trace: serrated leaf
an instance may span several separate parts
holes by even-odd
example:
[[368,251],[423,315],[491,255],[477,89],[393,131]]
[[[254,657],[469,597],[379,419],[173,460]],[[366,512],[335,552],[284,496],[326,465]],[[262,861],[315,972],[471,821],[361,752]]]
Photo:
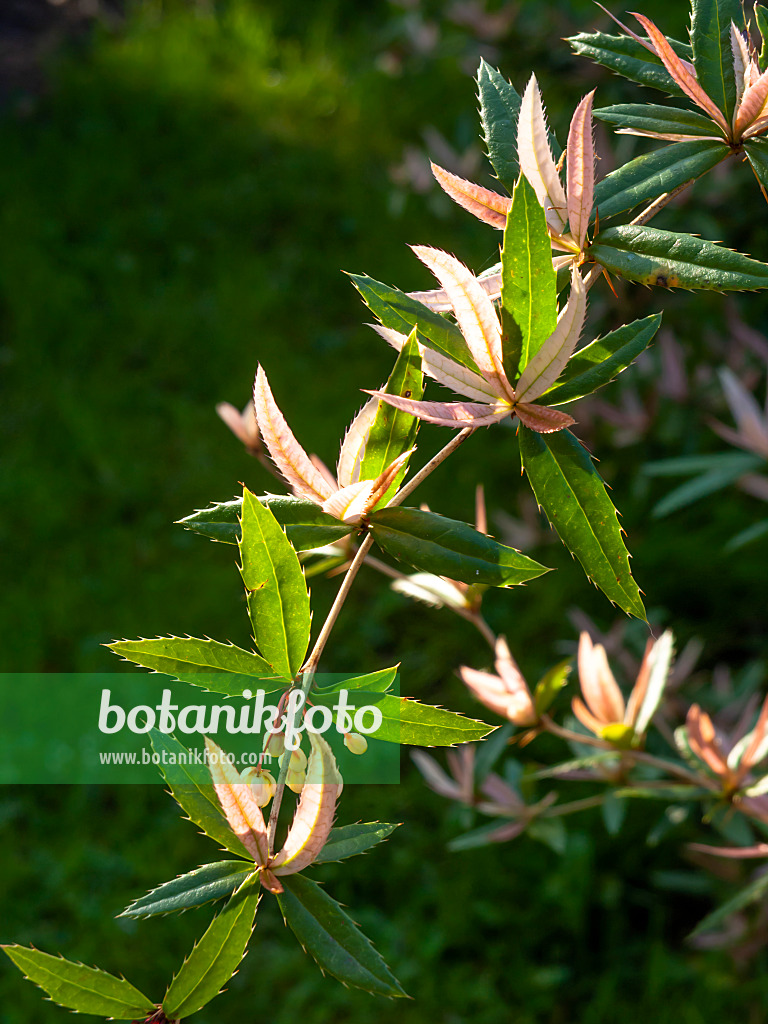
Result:
[[138,918],[177,912],[201,905],[232,895],[255,870],[253,863],[225,860],[206,864],[161,885],[133,902],[118,916]]
[[323,687],[316,687],[315,694],[328,694],[337,693],[342,689],[352,690],[361,689],[371,692],[385,692],[390,688],[395,680],[399,665],[367,674],[347,678]]
[[225,907],[216,917],[193,949],[168,988],[162,1003],[164,1013],[170,1019],[186,1017],[196,1012],[212,1000],[232,977],[245,954],[247,945],[253,931],[256,912],[260,897],[259,884],[247,884],[246,888],[235,893]]
[[728,461],[723,460],[717,463],[715,467],[672,490],[653,507],[652,514],[654,518],[662,518],[722,489],[732,484],[743,475],[762,465],[763,461],[757,456],[753,456],[746,453],[727,453]]
[[755,138],[747,140],[744,144],[744,149],[750,164],[765,196],[768,196],[768,145],[768,140]]
[[[284,527],[287,537],[296,551],[312,550],[338,541],[351,533],[354,528],[325,513],[318,504],[307,499],[293,496],[267,495],[259,497],[259,501],[271,511],[280,525]],[[242,513],[242,497],[230,501],[214,504],[210,508],[197,511],[177,522],[187,529],[215,541],[236,545],[240,538],[240,517]]]
[[[353,715],[356,708],[374,706],[381,714],[381,725],[371,736],[379,740],[417,746],[451,746],[455,744],[476,741],[494,731],[494,727],[443,708],[422,704],[415,700],[388,694],[353,691],[347,697],[347,707]],[[313,703],[333,708],[338,701],[338,694],[324,694],[317,692],[312,695]]]
[[632,363],[651,343],[661,323],[661,314],[654,314],[641,320],[635,321],[597,339],[575,353],[571,358],[560,376],[559,381],[544,397],[548,406],[561,405],[589,395],[612,380]]
[[7,944],[0,947],[25,976],[45,991],[55,1003],[77,1012],[119,1019],[145,1018],[156,1011],[156,1005],[126,980],[100,970],[44,953],[38,950],[14,944]]
[[489,158],[498,179],[511,194],[518,176],[519,166],[517,158],[516,131],[521,99],[514,87],[495,69],[481,58],[477,79],[482,129]]
[[276,673],[286,679],[292,679],[301,667],[309,644],[310,628],[310,611],[308,591],[298,556],[272,513],[246,488],[244,492],[240,542],[241,573],[247,593],[247,604],[257,646]]
[[[397,409],[383,401],[379,401],[375,418],[370,429],[361,466],[360,480],[375,479],[398,458],[413,447],[418,430],[419,422],[417,418]],[[384,390],[388,394],[396,395],[419,401],[423,396],[423,375],[416,330],[414,329],[399,354]],[[408,467],[404,465],[379,503],[385,505],[397,491]]]
[[517,345],[513,345],[511,351],[503,345],[504,366],[508,377],[514,380],[555,329],[557,321],[557,302],[556,275],[552,264],[550,239],[545,213],[527,179],[522,174],[514,189],[512,206],[508,215],[503,244],[501,298],[503,308],[511,314],[520,331],[520,351],[518,356]]
[[718,928],[726,922],[729,917],[755,902],[764,898],[768,892],[768,874],[760,874],[734,896],[704,918],[689,935],[689,939]]
[[720,143],[704,141],[674,143],[651,153],[644,154],[628,162],[598,182],[595,189],[595,208],[602,221],[655,199],[688,181],[702,176],[730,155],[730,150]]
[[736,86],[733,68],[730,28],[732,20],[737,26],[743,25],[742,9],[739,0],[692,0],[691,35],[693,59],[698,82],[727,118],[731,119],[736,101]]
[[225,819],[212,784],[200,783],[197,775],[191,772],[187,762],[190,752],[174,737],[152,729],[149,734],[153,749],[160,757],[159,767],[174,798],[191,820],[210,838],[235,855],[251,860],[250,854],[234,834]]
[[589,455],[572,434],[566,430],[546,435],[534,433],[521,425],[519,429],[520,448],[524,469],[528,476],[537,501],[565,545],[580,562],[588,576],[608,597],[626,612],[645,621],[646,617],[637,586],[630,573],[628,553],[623,541],[615,510]]
[[721,290],[754,290],[768,287],[768,266],[739,253],[691,235],[641,226],[624,225],[606,229],[597,236],[589,251],[591,258],[612,272],[638,283],[673,288]]
[[[577,54],[589,57],[597,63],[639,84],[660,90],[670,95],[681,96],[685,95],[663,65],[661,61],[632,38],[624,35],[616,36],[603,33],[581,33],[567,40]],[[691,60],[691,48],[685,44],[669,39],[670,43],[677,54],[687,60]]]
[[365,275],[349,275],[364,301],[383,326],[407,335],[413,327],[418,326],[418,339],[424,345],[478,373],[478,368],[458,327],[453,322],[397,289],[377,281]]
[[614,105],[594,110],[594,117],[621,128],[630,129],[641,134],[657,135],[664,134],[679,134],[689,136],[708,136],[720,141],[720,147],[726,151],[722,155],[728,155],[728,149],[723,144],[723,135],[709,118],[697,111],[658,104],[637,104],[631,103]]
[[299,874],[284,879],[285,891],[277,896],[284,919],[306,952],[315,960],[322,971],[331,975],[343,983],[373,993],[385,996],[405,996],[406,994],[370,941],[360,930],[337,903],[316,883]]
[[465,523],[417,509],[399,507],[379,510],[369,517],[371,531],[377,543],[392,556],[418,569],[470,584],[478,583],[494,586],[510,586],[522,583],[541,575],[549,570],[511,548],[501,544]]
[[393,824],[377,822],[370,823],[358,823],[333,828],[325,845],[316,858],[315,864],[339,861],[363,853],[388,838],[391,833],[398,827],[399,823]]
[[244,689],[258,682],[261,689],[270,692],[285,687],[285,681],[276,680],[274,670],[264,659],[253,653],[234,646],[207,639],[168,637],[116,641],[105,645],[126,660],[154,671],[214,692],[234,696],[240,696]]
[[760,68],[765,68],[766,55],[768,52],[768,9],[760,4],[754,4],[754,12],[758,30],[762,40],[762,45],[759,57]]

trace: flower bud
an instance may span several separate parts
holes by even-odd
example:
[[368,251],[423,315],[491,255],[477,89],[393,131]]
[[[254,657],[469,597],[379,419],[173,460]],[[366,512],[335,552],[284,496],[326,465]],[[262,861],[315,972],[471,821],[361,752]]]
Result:
[[285,749],[285,737],[283,732],[267,732],[264,743],[264,752],[275,757],[281,757]]
[[344,733],[344,744],[350,752],[357,755],[361,755],[365,753],[368,747],[367,741],[365,737],[355,732]]
[[289,770],[286,777],[286,784],[295,794],[300,794],[303,788],[305,781],[305,773],[303,770],[299,771]]
[[[308,764],[307,756],[301,748],[298,748],[290,752],[289,771],[304,773]],[[287,752],[283,757],[287,756]]]
[[252,767],[245,770],[241,775],[242,780],[250,786],[251,791],[258,806],[263,807],[267,805],[274,795],[276,787],[276,781],[270,772],[264,770],[256,767]]

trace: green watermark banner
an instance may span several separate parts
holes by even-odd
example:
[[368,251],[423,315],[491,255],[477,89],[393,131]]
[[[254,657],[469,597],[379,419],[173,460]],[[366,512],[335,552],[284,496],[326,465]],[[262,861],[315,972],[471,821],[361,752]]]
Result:
[[[0,674],[0,784],[163,784],[167,780],[181,784],[211,784],[203,740],[212,737],[240,772],[259,765],[275,773],[277,759],[261,755],[267,731],[282,727],[287,748],[301,747],[309,753],[309,731],[322,735],[331,746],[345,783],[398,784],[400,777],[397,677],[386,693],[344,688],[345,675],[320,675],[305,705],[298,690],[286,694],[259,688],[258,678],[238,696],[226,696],[158,674],[135,673],[53,674]],[[368,743],[364,755],[355,755],[345,746],[344,733],[363,735]]]

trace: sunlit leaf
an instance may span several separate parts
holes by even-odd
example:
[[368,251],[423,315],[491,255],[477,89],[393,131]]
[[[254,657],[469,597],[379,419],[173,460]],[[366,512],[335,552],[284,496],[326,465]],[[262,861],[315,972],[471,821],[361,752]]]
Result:
[[478,92],[483,133],[489,158],[497,177],[511,194],[519,173],[516,143],[516,131],[521,99],[514,87],[495,69],[481,58],[477,76]]
[[509,352],[504,345],[504,363],[507,374],[513,381],[555,329],[557,321],[556,275],[552,265],[550,237],[544,212],[531,185],[522,175],[514,189],[512,207],[507,219],[502,254],[502,272],[501,299],[504,309],[511,314],[520,331],[520,351]]
[[310,631],[309,597],[303,573],[297,555],[274,516],[250,491],[244,489],[240,542],[241,574],[246,588],[248,609],[257,647],[278,674],[287,679],[293,678],[300,669],[308,646]]
[[377,511],[370,516],[370,527],[375,540],[388,553],[418,569],[470,584],[479,583],[494,586],[509,586],[522,583],[541,575],[549,570],[511,548],[501,544],[465,523],[449,519],[433,513],[411,508],[391,508]]
[[731,290],[754,290],[768,287],[768,266],[739,253],[691,235],[642,226],[623,225],[603,230],[596,238],[589,251],[591,257],[610,271],[638,283],[670,288],[703,289],[722,291]]
[[38,950],[9,943],[0,947],[25,976],[46,992],[55,1003],[78,1012],[117,1019],[145,1018],[156,1011],[156,1006],[124,978],[119,978],[100,970],[44,953]]
[[691,35],[693,59],[698,81],[703,89],[730,120],[732,116],[736,100],[736,87],[734,74],[730,27],[733,21],[738,27],[744,25],[740,0],[692,0]]
[[[318,504],[305,498],[287,495],[266,495],[259,497],[259,501],[271,511],[280,525],[284,527],[287,537],[296,551],[312,550],[335,542],[350,534],[353,528],[324,513]],[[187,529],[219,542],[237,544],[240,538],[240,519],[242,512],[242,496],[231,501],[213,504],[210,508],[197,511],[177,522]]]
[[374,822],[370,823],[360,823],[337,827],[332,829],[325,845],[316,858],[315,863],[335,862],[363,853],[387,839],[394,830],[399,827],[399,823],[395,824]]
[[231,978],[243,958],[252,933],[260,894],[258,884],[252,884],[235,893],[222,911],[218,914],[191,952],[169,986],[163,1001],[163,1011],[169,1019],[185,1017],[195,1013],[213,999]]
[[637,586],[630,573],[628,553],[624,544],[615,509],[589,455],[569,431],[545,435],[535,433],[521,426],[519,432],[522,460],[537,501],[565,545],[581,563],[587,575],[608,597],[626,612],[645,620],[645,613]]
[[654,314],[642,320],[635,321],[590,343],[572,356],[554,387],[544,395],[547,405],[561,405],[592,393],[613,379],[631,364],[652,341],[661,323],[661,314]]
[[163,674],[217,693],[238,696],[248,687],[258,683],[260,688],[270,692],[285,687],[285,682],[275,678],[275,672],[264,659],[253,653],[234,646],[207,639],[168,637],[116,641],[105,645],[126,660]]
[[[719,148],[723,157],[728,155],[728,149],[723,144],[723,133],[713,124],[712,120],[701,113],[689,109],[657,104],[628,103],[599,108],[594,111],[594,117],[620,128],[648,135],[673,134],[688,136],[707,136],[720,141]],[[650,156],[658,156],[667,152],[670,146],[636,159],[643,160]],[[606,177],[605,181],[620,172],[616,171]]]
[[[633,81],[662,91],[667,94],[678,96],[684,95],[683,91],[664,67],[661,61],[632,38],[623,35],[615,36],[603,33],[581,33],[567,39],[577,54],[589,57],[597,63]],[[669,40],[674,50],[685,59],[691,60],[691,47],[673,40]]]

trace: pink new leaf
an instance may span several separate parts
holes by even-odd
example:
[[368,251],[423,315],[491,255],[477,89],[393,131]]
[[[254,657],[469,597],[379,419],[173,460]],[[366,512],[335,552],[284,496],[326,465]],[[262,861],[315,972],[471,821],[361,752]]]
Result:
[[595,155],[592,120],[592,105],[595,89],[581,100],[571,120],[567,148],[567,173],[568,183],[567,192],[569,227],[570,232],[581,250],[584,245],[594,198]]
[[503,230],[506,224],[506,219],[512,200],[488,189],[452,174],[432,162],[431,167],[434,176],[443,190],[459,205],[482,221],[496,228]]
[[458,325],[481,374],[497,391],[500,396],[508,393],[512,398],[512,392],[503,369],[500,322],[492,302],[474,275],[458,259],[443,251],[423,246],[412,246],[414,253],[433,273],[447,293],[454,311]]
[[734,116],[734,134],[737,139],[763,114],[768,98],[768,69],[760,75],[755,83],[747,88]]
[[358,481],[362,461],[364,454],[370,428],[376,416],[378,405],[378,401],[372,399],[364,405],[350,425],[341,446],[337,468],[337,477],[339,487],[343,488]]
[[517,135],[518,157],[521,170],[535,191],[540,204],[544,207],[547,223],[556,234],[562,234],[566,225],[567,203],[565,194],[549,145],[545,114],[536,78],[532,75],[522,99],[519,116]]
[[535,404],[519,403],[515,406],[515,413],[522,424],[538,433],[552,433],[571,426],[576,422],[570,415],[559,410]]
[[322,503],[322,510],[328,514],[342,521],[352,523],[359,522],[372,494],[374,487],[374,481],[367,480],[353,483],[336,491]]
[[337,801],[343,787],[343,782],[330,747],[321,735],[309,732],[312,747],[307,768],[306,777],[292,825],[282,849],[269,865],[275,876],[291,874],[301,871],[315,860],[327,841],[334,819]]
[[729,134],[729,126],[723,114],[702,88],[683,60],[678,56],[664,35],[651,20],[642,15],[632,12],[634,16],[645,28],[657,54],[669,73],[682,90],[721,127],[727,137]]
[[604,648],[601,644],[593,645],[589,634],[585,631],[581,633],[578,651],[578,667],[580,684],[583,696],[590,710],[602,725],[622,723],[625,715],[625,702],[608,663]]
[[316,468],[289,428],[274,399],[264,369],[259,365],[254,385],[254,404],[259,427],[263,439],[275,464],[295,493],[319,504],[331,495],[332,489],[324,477]]
[[206,737],[205,742],[209,768],[215,791],[227,821],[234,833],[259,866],[267,865],[268,857],[267,832],[262,811],[255,799],[249,785],[241,781],[240,774],[225,754],[214,741]]
[[500,402],[496,407],[483,403],[460,402],[456,403],[443,403],[424,401],[417,401],[383,393],[372,391],[368,393],[403,411],[411,414],[426,422],[461,429],[469,426],[473,427],[488,426],[512,414],[511,404]]
[[[434,289],[432,290],[408,292],[408,297],[421,302],[434,312],[450,312],[453,308],[447,293],[444,289]],[[501,284],[501,272],[478,278],[478,283],[491,299],[499,299]]]
[[570,358],[581,334],[586,313],[586,287],[578,270],[574,265],[571,276],[571,291],[566,305],[559,315],[556,328],[546,340],[524,369],[515,389],[518,402],[529,403],[545,393],[555,382]]

